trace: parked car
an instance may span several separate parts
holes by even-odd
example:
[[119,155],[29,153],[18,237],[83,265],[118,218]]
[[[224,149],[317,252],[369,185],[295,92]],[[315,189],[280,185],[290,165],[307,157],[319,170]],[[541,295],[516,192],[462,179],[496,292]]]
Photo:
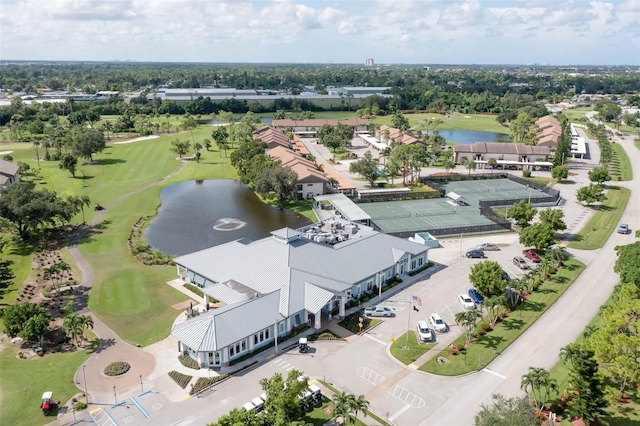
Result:
[[482,250],[472,249],[474,250],[467,251],[465,255],[468,258],[485,258],[485,255],[483,250]]
[[539,263],[541,260],[539,256],[536,251],[532,249],[527,249],[529,250],[523,250],[523,255],[530,260],[535,263]]
[[419,342],[427,342],[433,340],[433,335],[431,330],[425,320],[420,320],[416,326],[416,335]]
[[501,249],[496,244],[490,243],[483,243],[476,246],[477,249],[485,251],[498,251]]
[[368,307],[364,309],[364,315],[374,317],[390,317],[393,315],[391,309],[385,306],[371,306],[373,307]]
[[474,302],[469,295],[462,293],[460,293],[457,298],[458,302],[462,307],[463,309],[468,310],[475,309],[475,306],[476,307]]
[[617,230],[617,233],[624,234],[630,233],[629,232],[629,228],[628,224],[620,224]]
[[525,259],[519,256],[517,256],[513,258],[513,261],[514,265],[515,265],[522,270],[524,270],[529,269],[529,265],[526,263]]
[[509,282],[511,279],[509,275],[506,271],[503,270],[502,273],[502,278],[507,282]]
[[471,298],[474,302],[474,303],[479,304],[483,302],[484,301],[484,297],[474,288],[470,289],[469,289],[468,293]]
[[447,331],[448,327],[447,325],[438,313],[434,313],[429,317],[429,321],[434,330],[438,332],[443,332]]

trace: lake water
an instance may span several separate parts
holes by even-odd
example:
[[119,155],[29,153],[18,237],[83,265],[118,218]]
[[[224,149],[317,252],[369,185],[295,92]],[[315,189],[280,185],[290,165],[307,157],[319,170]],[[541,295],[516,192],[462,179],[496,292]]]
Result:
[[144,235],[148,243],[154,248],[168,254],[182,255],[242,238],[255,240],[269,236],[271,231],[287,226],[294,229],[311,223],[306,217],[291,211],[281,211],[260,201],[250,188],[239,181],[229,180],[205,180],[183,182],[164,188],[160,194],[162,204],[157,217],[152,220]]
[[[214,120],[208,120],[203,122],[207,124],[212,124],[216,125],[221,124],[225,124],[228,122],[222,122],[216,119],[212,119]],[[272,124],[273,120],[272,118],[261,118],[259,119],[261,124]]]
[[[438,133],[448,141],[465,144],[472,144],[476,142],[496,142],[500,140],[506,140],[511,141],[511,138],[507,134],[485,131],[459,130],[439,130]],[[429,131],[423,131],[425,134]]]

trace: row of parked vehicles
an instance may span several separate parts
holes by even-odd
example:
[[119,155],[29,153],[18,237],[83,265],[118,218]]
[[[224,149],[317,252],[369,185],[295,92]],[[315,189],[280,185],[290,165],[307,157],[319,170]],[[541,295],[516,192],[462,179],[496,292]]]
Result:
[[[300,406],[304,412],[309,412],[316,406],[322,403],[322,396],[321,389],[316,385],[312,383],[302,394],[298,396],[299,400]],[[254,398],[250,401],[244,404],[243,407],[246,411],[253,411],[260,414],[265,408],[265,403],[267,399],[267,395],[263,392],[259,397]],[[301,381],[309,379],[305,376],[301,376],[297,379]]]

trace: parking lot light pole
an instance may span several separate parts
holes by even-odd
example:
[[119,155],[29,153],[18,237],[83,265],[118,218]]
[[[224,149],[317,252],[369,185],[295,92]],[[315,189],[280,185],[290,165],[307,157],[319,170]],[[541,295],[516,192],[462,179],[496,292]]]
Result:
[[116,387],[115,385],[113,386],[114,396],[115,403],[117,406],[117,398]]
[[141,392],[144,392],[143,385],[143,376],[140,374],[139,376],[141,388]]
[[85,393],[85,399],[88,406],[88,396],[86,380],[85,367],[84,363],[82,367],[84,385]]

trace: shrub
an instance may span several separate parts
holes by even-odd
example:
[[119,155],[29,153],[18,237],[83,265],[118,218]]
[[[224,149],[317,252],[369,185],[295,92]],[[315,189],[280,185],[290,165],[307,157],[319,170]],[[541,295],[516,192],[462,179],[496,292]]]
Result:
[[129,363],[122,361],[118,361],[110,364],[104,369],[104,374],[108,376],[118,376],[124,374],[129,371],[130,367]]
[[208,378],[201,377],[197,380],[195,384],[191,389],[189,393],[190,395],[194,395],[196,393],[216,384],[217,383],[227,378],[230,374],[227,373],[219,376]]
[[314,333],[308,336],[308,340],[310,341],[325,340],[337,340],[344,341],[345,339],[339,336],[332,331],[330,330],[323,330],[317,333]]
[[168,374],[180,387],[184,389],[191,380],[193,376],[183,374],[179,372],[175,371],[170,371]]
[[74,407],[75,411],[81,411],[87,408],[89,406],[84,402],[78,402],[74,404]]
[[531,175],[531,171],[529,170],[523,170],[522,175],[524,176],[522,177],[529,178]]
[[192,369],[197,370],[201,369],[197,361],[193,360],[189,355],[180,355],[178,358],[181,364],[186,367]]
[[185,283],[183,286],[195,294],[201,297],[204,297],[204,295],[201,289],[193,284]]

